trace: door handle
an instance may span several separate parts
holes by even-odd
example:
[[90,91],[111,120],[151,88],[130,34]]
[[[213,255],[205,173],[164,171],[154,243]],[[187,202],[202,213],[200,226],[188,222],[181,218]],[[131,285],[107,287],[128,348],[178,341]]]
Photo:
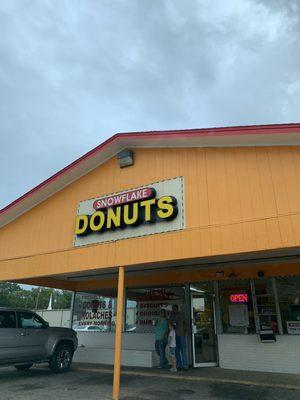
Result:
[[21,336],[25,336],[30,334],[26,333],[21,332],[20,335]]

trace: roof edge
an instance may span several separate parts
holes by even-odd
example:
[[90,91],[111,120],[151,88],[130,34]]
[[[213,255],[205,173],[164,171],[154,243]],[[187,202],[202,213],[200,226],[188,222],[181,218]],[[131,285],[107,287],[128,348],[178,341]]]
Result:
[[9,210],[46,186],[77,166],[79,164],[91,157],[103,149],[111,145],[115,142],[122,139],[132,137],[138,137],[146,139],[153,138],[157,138],[158,136],[171,138],[189,136],[210,137],[225,136],[264,134],[286,134],[292,132],[300,132],[300,123],[287,123],[285,124],[251,125],[243,126],[216,127],[195,129],[170,130],[148,131],[142,131],[118,133],[115,134],[71,163],[16,199],[4,207],[0,211],[0,216],[2,216]]

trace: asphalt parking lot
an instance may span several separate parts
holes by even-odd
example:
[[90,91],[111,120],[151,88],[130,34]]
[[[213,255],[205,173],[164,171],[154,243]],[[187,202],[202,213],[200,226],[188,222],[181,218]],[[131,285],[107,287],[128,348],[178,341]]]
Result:
[[[300,399],[300,389],[299,376],[287,375],[287,379],[281,375],[280,379],[271,374],[259,375],[251,375],[218,371],[215,374],[211,371],[172,374],[168,371],[127,369],[122,373],[121,388],[121,400],[166,400],[172,398],[179,400],[281,400],[293,400]],[[6,400],[81,400],[85,399],[92,400],[105,400],[111,399],[112,383],[112,372],[110,368],[100,368],[75,365],[70,372],[60,375],[54,374],[43,366],[35,367],[26,372],[18,372],[12,368],[0,368],[0,400]]]

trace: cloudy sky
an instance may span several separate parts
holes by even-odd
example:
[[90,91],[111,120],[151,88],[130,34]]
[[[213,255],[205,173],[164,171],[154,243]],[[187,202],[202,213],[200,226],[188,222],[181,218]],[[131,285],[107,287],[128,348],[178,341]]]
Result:
[[116,0],[0,0],[0,208],[7,204],[116,132],[190,128],[250,124],[300,122],[300,2],[296,0]]

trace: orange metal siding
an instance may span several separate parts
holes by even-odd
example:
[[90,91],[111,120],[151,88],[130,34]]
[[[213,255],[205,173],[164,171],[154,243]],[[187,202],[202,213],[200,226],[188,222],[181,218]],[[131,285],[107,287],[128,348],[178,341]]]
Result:
[[[200,148],[144,149],[135,149],[135,166],[120,170],[115,157],[37,206],[0,230],[0,280],[46,275],[121,265],[125,265],[227,254],[300,246],[300,147],[287,147]],[[186,230],[118,241],[76,249],[72,248],[75,217],[78,201],[132,188],[164,179],[183,175],[185,180],[186,212]]]

